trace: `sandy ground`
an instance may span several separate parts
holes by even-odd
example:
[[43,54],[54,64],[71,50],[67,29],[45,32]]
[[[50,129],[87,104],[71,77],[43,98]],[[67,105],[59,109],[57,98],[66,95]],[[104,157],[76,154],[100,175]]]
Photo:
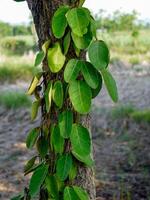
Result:
[[[131,200],[150,200],[150,139],[149,135],[150,131],[150,127],[148,123],[137,123],[127,118],[113,121],[108,112],[114,105],[109,98],[105,89],[103,89],[101,93],[94,101],[93,110],[97,110],[92,112],[92,128],[94,147],[94,151],[96,163],[97,191],[97,195],[107,200],[122,200]],[[29,109],[13,110],[7,110],[6,108],[0,107],[0,199],[7,200],[23,188],[27,182],[27,178],[23,176],[23,166],[28,158],[35,153],[27,151],[24,141],[28,132],[37,122],[31,125]],[[116,63],[116,65],[111,67],[111,70],[116,78],[120,97],[119,104],[131,104],[140,109],[145,109],[150,108],[150,66],[148,65],[131,67],[122,63]],[[0,93],[4,90],[24,90],[27,88],[27,84],[23,83],[19,83],[12,85],[6,84],[0,86]],[[125,135],[128,138],[124,138]],[[102,107],[103,111],[101,112]]]

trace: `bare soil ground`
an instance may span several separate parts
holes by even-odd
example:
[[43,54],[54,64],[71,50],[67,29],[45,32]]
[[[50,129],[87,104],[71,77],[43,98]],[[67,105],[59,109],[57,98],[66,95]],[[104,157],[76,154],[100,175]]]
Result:
[[[150,124],[141,122],[140,124],[128,118],[112,119],[110,111],[114,105],[109,98],[105,89],[103,89],[101,94],[94,100],[93,111],[91,116],[92,122],[92,128],[96,166],[95,165],[97,182],[97,195],[106,200],[150,200],[150,139],[149,135],[150,131]],[[7,200],[21,190],[27,183],[27,177],[23,177],[23,166],[29,157],[35,153],[27,151],[24,141],[29,130],[36,125],[38,121],[33,124],[30,121],[30,114],[29,109],[9,110],[0,106],[0,199]],[[131,69],[131,66],[125,65],[122,63],[116,63],[111,69],[117,81],[120,99],[118,104],[131,104],[140,109],[145,109],[150,108],[150,65],[136,66]],[[7,89],[22,90],[26,89],[27,85],[18,83],[17,85],[9,85],[5,84],[0,86],[0,92]]]

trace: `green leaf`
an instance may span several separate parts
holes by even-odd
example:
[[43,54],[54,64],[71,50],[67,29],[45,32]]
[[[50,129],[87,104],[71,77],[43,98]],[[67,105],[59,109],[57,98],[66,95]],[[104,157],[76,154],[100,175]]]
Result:
[[74,34],[75,34],[80,37],[81,37],[85,34],[86,34],[88,30],[87,28],[89,24],[90,14],[90,12],[85,8],[74,8],[70,10],[69,10],[66,15],[68,23],[72,30]]
[[72,166],[69,172],[69,180],[71,180],[71,181],[75,179],[77,175],[78,170],[77,172],[77,166],[75,162],[72,164]]
[[102,88],[102,77],[100,73],[98,73],[98,85],[96,89],[92,89],[92,98],[95,98],[99,93]]
[[94,38],[95,36],[95,39],[97,34],[96,29],[96,24],[95,20],[91,17],[90,24],[90,30]]
[[52,83],[50,82],[47,87],[45,91],[44,98],[45,98],[46,108],[47,114],[50,110],[51,105],[52,93]]
[[63,56],[62,51],[59,43],[58,42],[54,44],[53,47],[48,49],[47,60],[48,58],[48,65],[51,71],[51,72],[55,73],[59,72],[62,68],[65,62],[65,58],[66,59],[64,55]]
[[88,166],[88,167],[92,167],[94,163],[94,162],[91,157],[92,156],[88,155],[84,157],[81,156],[73,151],[72,152],[73,156],[78,160],[81,162],[82,162]]
[[57,125],[52,129],[51,134],[51,139],[52,145],[54,148],[55,153],[59,153],[62,154],[64,150],[64,141],[65,143],[64,139],[60,134],[60,130],[58,125]]
[[36,75],[35,76],[32,80],[27,92],[28,95],[32,95],[36,88],[39,82],[42,75],[42,73],[39,73]]
[[55,176],[53,175],[48,175],[45,180],[46,187],[50,196],[57,200],[59,196],[58,187],[57,181]]
[[46,56],[47,50],[50,44],[50,40],[47,40],[42,46],[42,51],[43,51],[45,56]]
[[66,188],[65,186],[64,193],[64,200],[79,200],[79,199],[76,193],[72,187],[67,186]]
[[70,83],[69,92],[69,96],[75,110],[81,114],[86,114],[90,111],[91,105],[91,101],[92,95],[90,87],[83,81],[79,80],[75,81],[74,81]]
[[61,108],[63,104],[64,98],[63,86],[61,81],[56,81],[53,88],[53,100],[58,107]]
[[64,38],[63,46],[64,50],[64,54],[65,56],[68,52],[70,45],[71,40],[70,31],[69,31]]
[[36,102],[35,100],[32,104],[31,111],[31,119],[32,121],[35,120],[38,114],[38,110],[40,105],[40,101],[38,99]]
[[12,197],[10,200],[22,200],[24,197],[24,192],[20,192],[17,196]]
[[89,58],[91,62],[97,70],[101,70],[106,68],[108,66],[110,58],[109,54],[109,50],[106,44],[102,41],[94,41],[94,43],[93,41],[89,47],[88,52]]
[[52,20],[52,27],[53,33],[56,38],[60,38],[63,37],[63,36],[65,32],[65,30],[67,26],[67,21],[65,16],[67,12],[69,9],[69,7],[67,6],[63,6],[59,8],[58,8],[56,12],[55,12],[53,17]]
[[63,138],[69,138],[69,135],[70,137],[73,121],[73,113],[71,111],[67,110],[68,111],[65,111],[59,115],[59,123],[60,133]]
[[72,147],[72,152],[74,152],[78,154],[79,156],[84,158],[85,157],[91,153],[91,142],[90,135],[88,129],[82,126],[83,125],[73,124],[70,138]]
[[47,50],[48,46],[49,48],[50,40],[46,41],[42,46],[42,50],[39,52],[38,52],[36,56],[34,65],[35,67],[40,65],[44,59],[46,55]]
[[75,80],[77,77],[80,71],[81,67],[80,60],[74,59],[70,59],[72,60],[69,60],[65,68],[64,73],[64,80],[68,83],[71,81]]
[[66,154],[61,156],[60,157],[57,162],[56,169],[56,173],[58,177],[59,177],[61,181],[65,181],[67,178],[69,174],[70,168],[71,170],[72,162],[72,158],[70,154]]
[[30,131],[26,139],[26,144],[27,148],[32,149],[35,144],[36,141],[39,135],[40,131],[39,127],[37,128],[35,128]]
[[44,181],[48,172],[48,166],[44,164],[42,165],[38,168],[36,169],[31,178],[29,186],[29,189],[31,197],[32,199],[40,190],[40,188]]
[[48,141],[44,136],[40,136],[37,141],[36,146],[39,153],[42,158],[43,158],[47,155],[48,149]]
[[89,45],[92,40],[92,36],[90,32],[88,32],[84,35],[81,37],[77,35],[72,32],[71,34],[73,41],[75,45],[78,49],[86,49]]
[[96,69],[95,69],[91,63],[84,61],[82,61],[82,66],[81,70],[84,78],[86,82],[91,88],[96,89],[98,87],[99,81],[99,77],[98,73],[99,74]]
[[101,71],[102,76],[104,80],[104,82],[106,86],[108,92],[113,101],[116,102],[118,101],[118,94],[116,82],[110,72],[106,69],[105,69]]
[[82,6],[84,4],[85,0],[79,0],[79,6]]
[[31,169],[35,163],[37,156],[35,156],[31,158],[26,164],[24,168],[24,173],[25,173]]
[[40,65],[44,59],[45,55],[43,51],[39,51],[41,52],[38,52],[36,56],[34,65],[35,67]]
[[80,200],[90,200],[89,197],[89,196],[86,191],[81,188],[82,187],[73,186],[73,188],[75,192]]

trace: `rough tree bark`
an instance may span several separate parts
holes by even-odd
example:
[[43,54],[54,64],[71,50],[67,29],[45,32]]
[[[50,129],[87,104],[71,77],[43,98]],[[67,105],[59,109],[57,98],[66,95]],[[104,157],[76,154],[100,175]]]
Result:
[[[26,0],[28,4],[28,6],[31,11],[33,18],[37,34],[39,41],[39,48],[41,48],[41,46],[46,40],[50,38],[52,42],[56,40],[55,39],[52,34],[50,27],[52,17],[55,11],[60,5],[65,4],[70,4],[71,0]],[[91,200],[95,200],[96,199],[94,179],[93,169],[86,168],[82,165],[80,164],[78,175],[75,181],[76,184],[84,188],[88,191]],[[49,116],[46,116],[46,115],[43,108],[42,113],[42,123],[48,126],[50,121]],[[89,120],[90,120],[88,116],[86,116],[83,121],[84,125],[89,126]],[[74,51],[70,48],[68,57],[71,58],[75,57]],[[46,73],[44,77],[44,84],[46,84],[49,80],[50,78]],[[48,69],[47,61],[45,60],[43,64],[43,67],[46,72]],[[82,58],[86,55],[83,53],[80,54]]]

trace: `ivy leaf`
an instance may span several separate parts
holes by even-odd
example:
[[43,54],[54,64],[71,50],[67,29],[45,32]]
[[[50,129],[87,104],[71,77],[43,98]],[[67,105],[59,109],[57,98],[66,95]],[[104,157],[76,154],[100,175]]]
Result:
[[51,105],[52,93],[52,83],[50,82],[47,87],[45,91],[44,98],[45,98],[46,108],[47,114],[50,110]]
[[90,14],[90,12],[85,8],[74,8],[70,10],[69,10],[66,15],[68,23],[72,30],[74,34],[75,34],[80,37],[81,37],[85,34],[86,34],[88,30],[87,28],[89,24]]
[[71,40],[70,31],[69,31],[64,38],[63,46],[64,50],[64,54],[65,56],[68,52]]
[[75,110],[81,114],[87,114],[89,111],[91,107],[91,101],[92,95],[90,87],[83,81],[81,80],[76,80],[78,81],[74,81],[70,83],[69,92],[69,96]]
[[96,24],[95,20],[91,17],[90,24],[90,30],[94,38],[95,36],[95,39],[97,34],[96,29]]
[[64,200],[79,200],[79,199],[76,193],[72,187],[67,186],[66,188],[65,186],[64,193]]
[[63,104],[64,98],[63,86],[61,81],[56,81],[53,88],[53,100],[58,107],[61,108]]
[[29,189],[31,197],[32,199],[40,190],[40,188],[44,181],[48,172],[48,166],[44,164],[43,164],[38,168],[36,169],[31,178],[29,186]]
[[35,128],[30,131],[26,139],[26,144],[27,148],[32,149],[35,144],[36,141],[39,135],[40,131],[39,127],[37,128]]
[[92,89],[92,98],[95,98],[99,93],[102,88],[102,77],[100,73],[98,73],[98,86],[94,89]]
[[75,45],[78,49],[86,49],[89,45],[92,40],[92,36],[90,32],[88,32],[84,35],[81,37],[77,35],[72,32],[71,34],[73,41]]
[[43,51],[39,51],[41,52],[38,52],[36,56],[34,65],[35,67],[40,65],[44,59],[45,55]]
[[99,74],[96,69],[95,69],[91,63],[84,61],[82,61],[82,68],[81,70],[84,78],[86,82],[91,88],[96,89],[98,87],[99,81],[99,77],[98,73]]
[[96,41],[92,42],[90,46],[89,47],[88,52],[89,58],[91,62],[97,70],[101,70],[106,68],[108,66],[110,58],[109,54],[109,50],[107,46],[104,42],[100,40],[101,41]]
[[85,0],[79,0],[79,6],[82,6],[84,4]]
[[72,187],[80,200],[90,200],[89,197],[89,196],[86,191],[81,188],[81,187],[74,186]]
[[91,157],[90,155],[85,156],[85,157],[80,156],[80,155],[73,151],[72,152],[73,156],[78,160],[81,162],[82,162],[88,166],[88,167],[92,167],[94,162]]
[[34,65],[35,67],[40,65],[44,59],[46,55],[47,48],[49,47],[50,41],[51,40],[46,41],[42,46],[42,50],[39,52],[38,52],[36,56]]
[[73,113],[71,111],[67,110],[68,111],[65,111],[59,115],[59,123],[60,133],[63,138],[69,138],[69,135],[70,137],[73,121]]
[[32,95],[36,88],[39,82],[42,75],[42,73],[39,73],[36,75],[35,76],[32,80],[27,92],[28,95]]
[[54,44],[53,47],[48,49],[47,60],[48,58],[48,65],[51,71],[51,72],[55,73],[59,72],[62,68],[65,62],[65,58],[66,59],[64,55],[62,53],[61,48],[59,43],[58,42]]
[[65,30],[67,26],[67,21],[65,16],[67,12],[69,9],[69,7],[67,6],[63,6],[59,8],[58,8],[56,12],[55,12],[53,17],[52,20],[52,28],[54,36],[59,39],[59,38],[63,37],[63,36],[65,32]]
[[102,76],[104,80],[104,82],[106,86],[108,92],[113,101],[116,102],[118,101],[118,95],[117,86],[115,81],[113,77],[110,72],[106,69],[105,69],[101,71]]
[[48,191],[49,195],[55,199],[58,199],[59,196],[58,187],[57,181],[55,176],[53,175],[48,175],[45,180],[45,184]]
[[67,64],[64,71],[64,80],[68,83],[71,81],[75,80],[77,77],[80,71],[81,67],[80,63],[82,63],[78,60],[76,59],[71,59]]
[[48,141],[44,136],[40,136],[37,141],[36,146],[39,153],[42,158],[43,158],[47,155],[48,149]]
[[54,148],[55,153],[59,153],[62,154],[64,150],[64,141],[65,143],[64,139],[60,134],[60,130],[58,125],[57,125],[52,129],[51,134],[51,139],[52,145]]
[[77,166],[75,162],[72,164],[72,166],[69,172],[69,180],[72,180],[70,181],[74,180],[77,175]]
[[31,119],[32,121],[36,119],[38,113],[39,105],[40,107],[40,102],[38,99],[36,102],[35,100],[32,104],[31,111]]
[[72,152],[74,152],[79,155],[84,158],[85,157],[91,153],[91,142],[90,135],[88,129],[82,126],[77,124],[73,124],[70,138],[72,147]]
[[61,181],[65,181],[67,178],[69,174],[70,168],[71,170],[72,162],[72,158],[70,154],[66,154],[61,156],[60,157],[57,162],[56,169],[56,173],[58,177],[59,177]]
[[31,158],[26,164],[24,168],[24,173],[25,173],[31,169],[35,163],[37,156],[35,156]]

